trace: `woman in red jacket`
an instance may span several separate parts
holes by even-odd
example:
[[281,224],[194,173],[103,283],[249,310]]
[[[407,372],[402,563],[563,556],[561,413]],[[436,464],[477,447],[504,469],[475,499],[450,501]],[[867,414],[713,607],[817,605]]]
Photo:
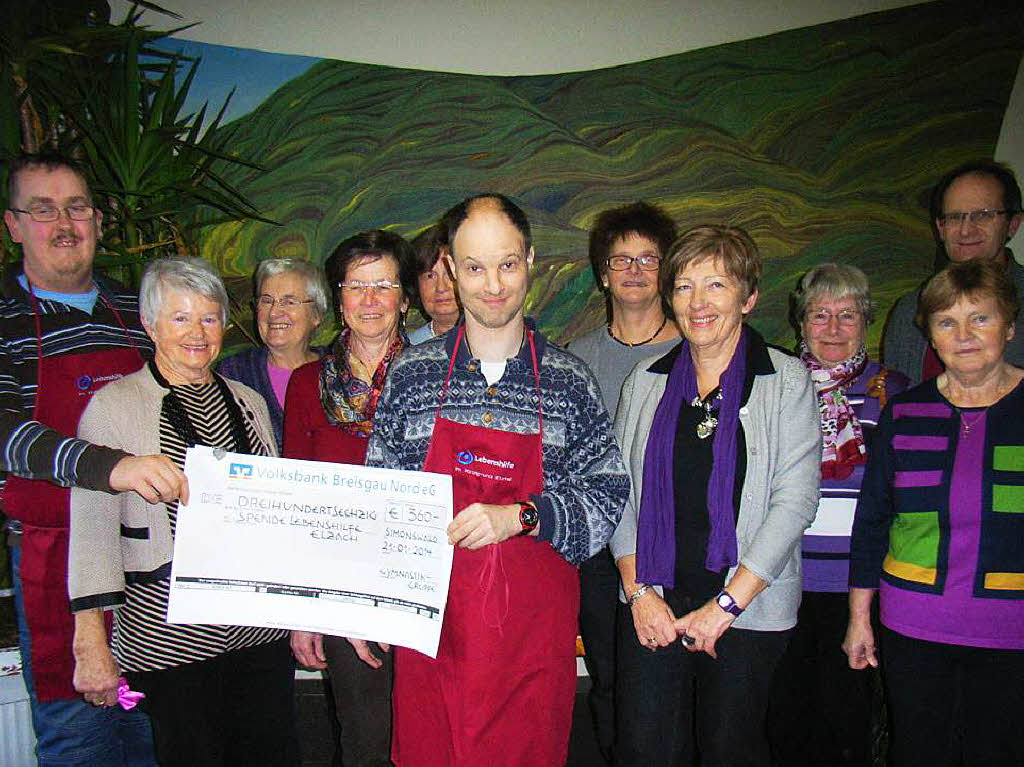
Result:
[[[399,235],[375,229],[352,236],[339,245],[325,263],[325,271],[343,327],[327,355],[294,371],[285,400],[283,453],[285,457],[355,464],[363,464],[373,417],[390,365],[408,342],[402,327],[415,275],[409,245]],[[291,643],[293,652],[303,666],[329,669],[345,764],[360,767],[390,766],[392,661],[386,645],[381,646],[376,670],[359,660],[354,648],[366,642],[293,630]]]

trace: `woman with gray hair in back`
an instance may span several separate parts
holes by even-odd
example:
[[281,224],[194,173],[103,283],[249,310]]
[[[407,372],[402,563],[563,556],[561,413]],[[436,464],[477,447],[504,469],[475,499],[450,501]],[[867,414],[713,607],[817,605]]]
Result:
[[[74,621],[75,685],[89,703],[103,707],[116,704],[120,675],[147,697],[139,704],[152,720],[157,759],[161,765],[293,765],[299,763],[293,706],[293,669],[286,631],[259,627],[172,624],[167,622],[171,563],[178,508],[177,502],[150,504],[134,493],[109,494],[76,488],[72,493],[69,586]],[[79,423],[79,437],[136,454],[164,453],[182,468],[188,447],[203,445],[246,454],[277,455],[274,438],[264,398],[248,387],[215,374],[212,369],[221,347],[227,313],[227,294],[215,269],[200,258],[167,258],[150,263],[141,282],[140,301],[141,322],[155,346],[154,359],[138,371],[110,383],[92,398]],[[102,611],[115,610],[113,640],[108,644]]]
[[325,278],[321,268],[307,261],[293,258],[276,258],[261,261],[254,275],[253,308],[257,330],[264,345],[250,348],[223,360],[217,369],[222,376],[242,382],[262,395],[266,401],[274,431],[278,452],[282,453],[283,437],[283,411],[287,389],[293,371],[305,364],[320,359],[327,350],[323,347],[311,347],[311,340],[330,308],[329,296]]
[[885,402],[908,387],[907,377],[867,358],[865,333],[875,314],[867,277],[859,268],[847,264],[825,263],[808,270],[791,296],[792,321],[799,335],[798,356],[810,373],[817,398],[823,442],[821,462],[821,495],[815,520],[804,534],[802,545],[803,593],[792,641],[778,669],[768,725],[775,765],[862,765],[871,763],[873,719],[878,718],[871,691],[879,684],[851,670],[840,648],[846,631],[851,528],[872,435]]

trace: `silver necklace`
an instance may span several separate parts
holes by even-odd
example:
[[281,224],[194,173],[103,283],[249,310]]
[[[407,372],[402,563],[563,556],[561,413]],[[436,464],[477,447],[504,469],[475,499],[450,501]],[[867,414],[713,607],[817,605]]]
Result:
[[704,418],[696,427],[696,434],[699,439],[705,439],[713,435],[719,419],[711,414],[711,407],[713,402],[721,401],[723,397],[723,393],[720,387],[717,395],[706,400],[702,399],[699,394],[695,396],[691,403],[691,407],[702,407],[704,411]]
[[972,427],[981,421],[986,414],[987,408],[977,412],[970,413],[975,416],[974,418],[969,420],[967,417],[969,411],[959,410],[961,423],[964,436],[969,436]]

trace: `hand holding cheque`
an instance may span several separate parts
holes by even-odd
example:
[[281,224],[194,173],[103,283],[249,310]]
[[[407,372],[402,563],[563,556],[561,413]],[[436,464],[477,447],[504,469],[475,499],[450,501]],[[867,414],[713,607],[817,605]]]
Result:
[[453,551],[446,531],[453,518],[451,478],[445,475],[217,452],[204,446],[189,449],[185,468],[191,492],[189,504],[180,506],[176,535],[168,621],[178,623],[216,623],[280,627],[401,645],[435,656],[447,597]]

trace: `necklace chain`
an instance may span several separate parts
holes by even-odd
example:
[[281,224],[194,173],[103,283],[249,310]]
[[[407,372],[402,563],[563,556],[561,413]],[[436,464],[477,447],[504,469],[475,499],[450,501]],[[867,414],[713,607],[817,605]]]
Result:
[[[985,416],[987,412],[987,407],[979,411],[975,412],[958,409],[964,436],[969,436],[972,427],[980,422]],[[969,413],[975,416],[974,418],[969,420],[967,417],[968,413]]]
[[663,317],[662,323],[652,335],[646,339],[638,342],[631,342],[622,340],[616,337],[612,330],[612,326],[609,321],[607,328],[608,335],[616,342],[625,346],[631,347],[643,346],[653,341],[662,331],[666,326],[668,318],[667,315]]

